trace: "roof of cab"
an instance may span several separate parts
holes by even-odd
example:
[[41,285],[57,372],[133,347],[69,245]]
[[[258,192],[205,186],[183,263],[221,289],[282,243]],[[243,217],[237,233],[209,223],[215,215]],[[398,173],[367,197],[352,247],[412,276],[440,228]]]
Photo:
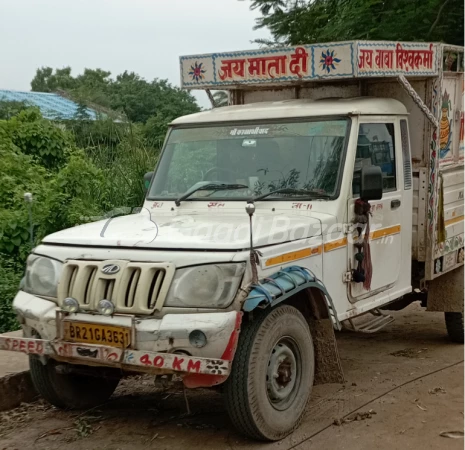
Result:
[[356,98],[313,100],[290,100],[271,102],[265,102],[216,108],[206,111],[185,116],[175,119],[171,124],[176,125],[242,121],[309,117],[357,114],[370,115],[404,115],[408,114],[406,107],[400,102],[394,99],[360,97]]

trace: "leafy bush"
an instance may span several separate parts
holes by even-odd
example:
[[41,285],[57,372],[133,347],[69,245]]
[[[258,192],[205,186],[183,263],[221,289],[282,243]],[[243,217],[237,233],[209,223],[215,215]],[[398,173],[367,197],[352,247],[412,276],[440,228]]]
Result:
[[[26,259],[33,246],[39,243],[44,236],[54,232],[103,217],[116,210],[128,213],[135,207],[141,206],[144,197],[143,174],[154,169],[168,122],[177,114],[168,110],[174,105],[168,105],[167,115],[157,114],[147,125],[140,123],[115,123],[108,119],[89,122],[78,120],[61,124],[43,119],[38,109],[22,104],[16,104],[5,107],[0,103],[0,211],[0,333],[18,328],[11,305],[21,279]],[[190,102],[190,97],[176,91],[178,107],[186,100],[191,110],[198,107]],[[160,89],[158,95],[162,96],[172,88],[161,82],[150,89]],[[105,73],[87,72],[85,75],[89,84],[91,76],[105,78]],[[65,68],[57,74],[59,79],[69,77],[69,71]],[[26,192],[32,193],[33,201],[29,205],[23,200]],[[33,240],[31,244],[31,222],[27,206],[31,207]],[[130,98],[129,86],[127,91],[121,90],[118,94]]]
[[15,116],[20,112],[29,108],[29,105],[22,101],[16,101],[0,100],[0,120],[10,119]]
[[40,111],[36,108],[30,108],[20,112],[10,120],[0,121],[1,135],[19,148],[23,154],[32,156],[39,164],[47,168],[55,169],[62,166],[66,159],[66,151],[72,143],[71,135],[59,127],[54,123],[42,118]]
[[[23,261],[30,250],[30,227],[27,207],[24,201],[24,192],[31,192],[37,201],[43,202],[51,193],[50,176],[46,169],[33,162],[33,158],[22,153],[19,148],[4,138],[0,140],[0,178],[2,182],[0,186],[0,257],[2,254],[15,258],[19,261]],[[49,213],[39,208],[35,215],[36,219],[40,221],[43,216]]]
[[19,266],[10,260],[5,260],[3,257],[0,261],[0,334],[8,331],[12,331],[18,329],[19,325],[16,320],[16,316],[11,307],[12,301],[18,289],[19,284],[23,274],[23,272]]

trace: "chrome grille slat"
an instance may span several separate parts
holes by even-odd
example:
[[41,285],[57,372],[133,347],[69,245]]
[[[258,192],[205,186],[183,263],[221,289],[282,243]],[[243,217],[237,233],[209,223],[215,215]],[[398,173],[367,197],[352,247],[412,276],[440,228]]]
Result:
[[91,265],[88,265],[82,268],[78,266],[76,267],[77,273],[73,286],[73,291],[69,293],[69,297],[70,296],[77,299],[81,305],[81,309],[85,310],[89,310],[92,308],[91,299],[87,296],[92,294],[87,292],[88,286],[91,276],[91,275],[96,267],[95,263]]
[[95,279],[97,271],[97,268],[93,267],[91,271],[90,276],[87,282],[84,295],[84,302],[87,306],[91,304],[91,297],[93,289],[93,286]]
[[[115,305],[116,312],[134,314],[150,314],[162,307],[176,269],[173,263],[138,263],[126,261],[96,261],[70,260],[65,263],[58,288],[58,301],[60,305],[66,297],[72,297],[77,299],[82,310],[87,311],[96,310],[99,301],[105,298],[112,301]],[[116,274],[103,273],[102,268],[109,264],[119,265],[120,269]]]
[[149,294],[148,297],[148,308],[151,309],[155,307],[156,301],[158,297],[164,277],[164,273],[163,271],[159,271],[154,274],[150,288]]
[[105,287],[105,291],[104,298],[110,300],[112,299],[113,295],[114,288],[115,284],[115,280],[108,280]]
[[68,292],[72,293],[74,288],[75,283],[78,269],[77,268],[76,266],[72,266],[72,272],[70,277],[69,278],[68,288]]
[[134,304],[136,291],[140,276],[140,269],[133,269],[132,271],[126,291],[125,302],[125,306],[129,308],[131,308]]

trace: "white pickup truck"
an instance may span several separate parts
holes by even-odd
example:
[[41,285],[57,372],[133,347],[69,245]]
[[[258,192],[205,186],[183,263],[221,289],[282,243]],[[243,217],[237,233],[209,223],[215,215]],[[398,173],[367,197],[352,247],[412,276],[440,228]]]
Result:
[[89,408],[109,398],[123,375],[137,373],[160,375],[178,374],[187,388],[222,386],[229,416],[240,431],[259,440],[279,440],[293,431],[300,422],[314,383],[343,381],[334,332],[344,326],[359,332],[375,332],[394,320],[385,310],[401,308],[418,299],[430,310],[445,312],[447,329],[452,340],[463,342],[464,187],[463,48],[433,43],[377,42],[354,41],[181,57],[182,86],[187,89],[229,90],[230,105],[176,119],[171,125],[156,171],[146,178],[151,182],[140,213],[79,226],[47,236],[28,258],[25,279],[13,303],[25,338],[0,337],[0,349],[29,353],[32,378],[38,391],[54,406],[69,408]]

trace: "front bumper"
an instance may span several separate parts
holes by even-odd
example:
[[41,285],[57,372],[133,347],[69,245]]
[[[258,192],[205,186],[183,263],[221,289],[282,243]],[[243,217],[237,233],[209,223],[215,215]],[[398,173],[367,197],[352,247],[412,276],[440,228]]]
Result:
[[130,370],[145,369],[142,371],[153,370],[159,373],[167,373],[178,372],[225,376],[229,375],[231,362],[227,360],[194,357],[183,354],[139,351],[130,349],[124,350],[119,348],[96,345],[64,342],[60,340],[51,341],[47,340],[30,338],[17,338],[0,336],[0,350],[14,351],[41,356],[48,356],[59,361],[66,361],[81,364],[100,365]]
[[[13,306],[19,317],[23,327],[25,338],[0,337],[0,349],[38,355],[76,364],[109,366],[134,371],[157,373],[175,373],[214,375],[224,377],[228,375],[238,339],[242,313],[236,311],[188,314],[168,314],[160,319],[122,315],[110,317],[93,314],[80,313],[67,315],[67,320],[114,326],[131,327],[133,336],[131,348],[125,349],[110,346],[68,342],[61,339],[58,309],[55,303],[20,291],[15,298]],[[188,335],[195,330],[201,330],[208,340],[203,348],[192,347]],[[39,334],[40,339],[33,338]]]

